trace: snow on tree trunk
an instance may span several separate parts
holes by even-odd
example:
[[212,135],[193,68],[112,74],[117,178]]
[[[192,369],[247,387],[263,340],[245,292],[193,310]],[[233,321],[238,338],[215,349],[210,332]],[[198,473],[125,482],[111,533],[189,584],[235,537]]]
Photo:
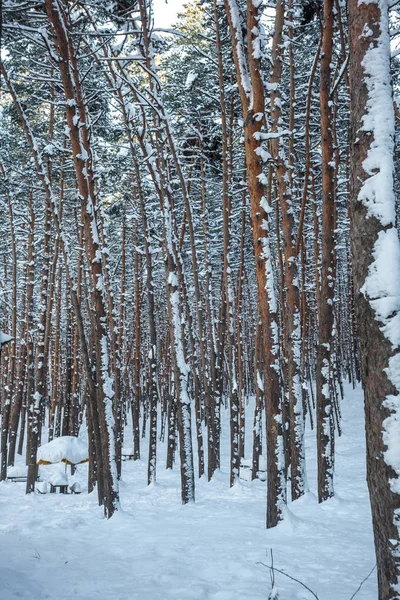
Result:
[[104,266],[106,249],[102,246],[101,215],[95,166],[90,141],[90,125],[80,84],[78,67],[69,29],[69,24],[64,3],[58,0],[54,2],[47,0],[46,5],[47,16],[53,27],[56,51],[60,59],[58,64],[66,99],[66,114],[68,129],[72,150],[84,225],[86,250],[90,268],[92,301],[94,308],[93,322],[94,326],[93,339],[95,348],[97,409],[99,422],[100,434],[97,440],[97,455],[102,458],[103,473],[99,473],[103,479],[103,496],[102,501],[106,516],[110,517],[118,507],[119,496],[114,433],[115,424],[113,411],[114,381],[109,353],[111,345],[108,325],[113,316],[107,308],[104,278]]
[[284,472],[281,397],[279,374],[280,369],[279,358],[278,320],[274,278],[272,266],[269,232],[271,207],[265,195],[267,179],[263,171],[263,162],[268,160],[270,156],[262,147],[265,131],[265,104],[264,85],[261,73],[261,63],[258,3],[248,0],[247,9],[248,53],[244,53],[240,15],[236,0],[223,0],[231,36],[236,74],[240,95],[244,125],[244,143],[245,147],[248,187],[252,220],[252,228],[255,257],[259,307],[263,328],[263,348],[266,365],[267,384],[265,390],[268,472],[267,505],[267,527],[274,527],[283,518],[283,506],[286,500],[286,490]]
[[285,3],[280,0],[277,4],[276,10],[274,34],[272,46],[272,63],[269,84],[270,91],[271,131],[270,147],[275,169],[278,186],[279,201],[282,215],[284,247],[284,274],[286,289],[285,327],[287,343],[287,386],[289,398],[290,436],[291,496],[293,500],[299,498],[306,490],[304,434],[304,422],[301,383],[300,307],[299,283],[298,278],[298,261],[294,231],[295,227],[289,164],[285,154],[282,137],[285,133],[282,127],[281,92],[282,69],[285,47],[284,41]]
[[362,378],[365,396],[367,454],[367,477],[370,494],[378,572],[379,600],[400,599],[400,351],[400,246],[395,221],[395,199],[393,187],[394,118],[390,68],[390,44],[387,0],[365,1],[349,0],[351,117],[351,245],[353,265],[355,304],[358,323],[362,364]]
[[322,151],[322,234],[321,251],[322,255],[321,270],[321,281],[319,309],[319,336],[317,354],[316,393],[317,450],[318,454],[318,495],[319,503],[334,495],[333,480],[333,443],[331,427],[333,416],[332,409],[333,401],[331,395],[331,376],[333,348],[334,302],[334,171],[332,130],[331,69],[333,42],[333,0],[324,0],[324,21],[320,78],[321,143]]

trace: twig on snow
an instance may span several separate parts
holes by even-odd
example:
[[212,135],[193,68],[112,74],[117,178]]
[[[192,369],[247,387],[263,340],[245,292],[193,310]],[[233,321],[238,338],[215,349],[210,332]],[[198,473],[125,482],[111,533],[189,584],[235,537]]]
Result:
[[376,567],[376,563],[374,566],[366,577],[363,579],[358,588],[355,592],[351,597],[350,600],[353,600],[354,598],[360,590],[362,586],[369,578],[375,569]]
[[258,562],[257,564],[260,564],[281,574],[285,575],[287,577],[303,586],[306,589],[317,599],[315,600],[319,600],[318,596],[305,584],[301,581],[290,575],[279,569],[278,569],[272,565],[268,565],[262,562]]

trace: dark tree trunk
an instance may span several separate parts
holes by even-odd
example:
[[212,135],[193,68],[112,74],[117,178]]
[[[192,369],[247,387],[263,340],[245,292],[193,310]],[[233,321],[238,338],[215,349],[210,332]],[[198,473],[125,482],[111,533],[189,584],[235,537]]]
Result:
[[[359,334],[362,368],[362,379],[365,395],[367,458],[367,478],[370,494],[378,574],[379,600],[394,600],[400,598],[400,494],[398,462],[398,435],[393,429],[395,421],[399,422],[399,374],[400,356],[398,348],[399,297],[400,279],[399,267],[385,276],[386,261],[390,261],[390,254],[398,257],[400,252],[398,236],[395,224],[395,203],[393,189],[393,146],[394,120],[390,71],[390,43],[388,31],[388,6],[385,0],[360,3],[356,0],[349,0],[350,54],[350,78],[351,100],[350,112],[351,146],[351,246],[353,267],[355,307]],[[364,162],[373,158],[373,168]],[[381,115],[385,115],[385,128],[382,127]]]
[[317,356],[316,393],[317,450],[318,454],[318,498],[320,503],[332,496],[334,492],[333,483],[333,452],[331,434],[332,404],[331,391],[331,355],[334,341],[332,337],[334,318],[334,184],[333,150],[331,96],[330,97],[332,52],[333,44],[333,0],[324,0],[324,26],[323,30],[320,84],[321,133],[322,159],[322,244],[321,283],[319,313],[319,338]]

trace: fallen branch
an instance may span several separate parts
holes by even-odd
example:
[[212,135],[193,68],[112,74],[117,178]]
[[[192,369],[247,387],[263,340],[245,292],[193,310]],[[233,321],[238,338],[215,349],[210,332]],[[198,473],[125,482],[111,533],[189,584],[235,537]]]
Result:
[[318,596],[305,584],[301,581],[290,575],[279,569],[278,569],[272,565],[268,565],[262,562],[258,562],[257,564],[260,564],[270,569],[273,569],[279,573],[284,575],[287,577],[303,586],[306,589],[317,599],[315,600],[319,600]]
[[363,579],[358,588],[355,592],[351,597],[350,600],[353,600],[354,598],[360,590],[362,586],[369,578],[375,569],[376,567],[376,563],[374,566],[366,577]]

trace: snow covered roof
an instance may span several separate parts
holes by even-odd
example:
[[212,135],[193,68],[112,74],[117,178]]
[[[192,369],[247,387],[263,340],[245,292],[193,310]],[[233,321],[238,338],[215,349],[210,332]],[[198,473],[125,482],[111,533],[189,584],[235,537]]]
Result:
[[64,462],[68,464],[77,464],[89,461],[88,454],[88,448],[86,443],[80,438],[72,436],[61,436],[43,445],[38,448],[37,459],[37,464],[49,464],[61,462]]

